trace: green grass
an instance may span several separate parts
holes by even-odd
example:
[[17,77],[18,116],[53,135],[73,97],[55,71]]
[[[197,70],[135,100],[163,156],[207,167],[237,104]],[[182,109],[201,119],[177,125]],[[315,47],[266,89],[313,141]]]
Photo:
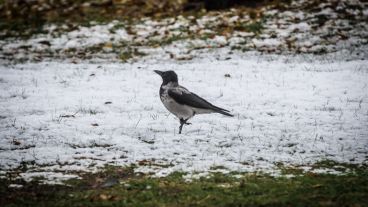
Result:
[[[67,182],[68,186],[56,185],[43,185],[36,181],[27,183],[23,181],[13,181],[9,178],[0,180],[0,191],[1,195],[0,206],[368,206],[368,175],[367,166],[350,165],[351,169],[347,174],[339,175],[325,174],[303,173],[297,170],[287,170],[288,174],[295,172],[294,177],[288,179],[284,176],[274,177],[264,174],[242,174],[241,178],[233,177],[234,173],[226,174],[214,173],[208,178],[203,178],[190,182],[184,181],[182,173],[175,173],[163,178],[153,178],[146,175],[134,173],[134,167],[125,168],[115,167],[108,167],[103,171],[96,174],[84,174],[80,180],[71,180]],[[16,183],[24,185],[21,189],[8,188],[9,183]],[[108,179],[112,179],[116,183],[110,187],[103,187],[104,182]],[[331,164],[326,161],[321,163],[321,168]],[[283,171],[287,168],[282,166]]]

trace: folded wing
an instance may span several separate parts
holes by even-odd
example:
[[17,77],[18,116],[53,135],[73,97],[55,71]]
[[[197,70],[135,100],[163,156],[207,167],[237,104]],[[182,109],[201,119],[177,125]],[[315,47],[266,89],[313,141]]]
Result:
[[179,89],[172,89],[168,90],[168,95],[174,99],[177,103],[190,106],[196,108],[212,110],[215,112],[221,113],[221,114],[229,116],[234,116],[228,113],[229,111],[225,109],[215,106],[204,99],[195,94],[190,92],[186,89],[185,88],[181,88]]

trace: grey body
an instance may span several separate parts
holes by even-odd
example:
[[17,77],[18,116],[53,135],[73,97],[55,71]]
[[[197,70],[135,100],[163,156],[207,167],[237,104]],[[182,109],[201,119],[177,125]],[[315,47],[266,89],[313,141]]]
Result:
[[194,116],[194,115],[198,114],[215,113],[215,111],[208,109],[203,109],[190,106],[184,104],[180,104],[173,99],[169,94],[169,90],[174,91],[175,91],[179,94],[184,94],[182,93],[191,94],[191,92],[187,90],[187,89],[183,87],[178,85],[177,83],[169,82],[168,84],[161,86],[160,91],[160,98],[162,102],[167,109],[169,111],[173,114],[180,119],[188,120]]
[[179,135],[181,132],[184,124],[191,124],[186,122],[195,115],[198,114],[215,113],[219,113],[228,116],[233,116],[228,110],[218,107],[210,103],[204,99],[186,89],[178,84],[178,79],[176,73],[173,71],[154,71],[162,77],[163,82],[160,88],[160,98],[165,107],[180,120]]

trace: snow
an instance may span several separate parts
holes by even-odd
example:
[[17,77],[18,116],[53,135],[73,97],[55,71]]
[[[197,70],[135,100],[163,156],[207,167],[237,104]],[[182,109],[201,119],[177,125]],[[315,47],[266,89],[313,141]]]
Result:
[[328,18],[333,18],[333,19],[337,18],[337,14],[330,8],[326,8],[317,13],[317,15],[325,15],[330,17]]
[[[30,63],[0,66],[1,79],[0,115],[0,168],[4,170],[16,169],[26,162],[30,170],[21,176],[25,178],[40,176],[35,171],[50,177],[55,169],[70,173],[82,170],[94,170],[107,164],[124,166],[144,160],[157,164],[140,166],[137,171],[152,172],[157,176],[164,176],[175,171],[210,173],[213,166],[223,166],[227,171],[253,172],[258,171],[273,172],[277,162],[299,165],[307,165],[323,159],[330,159],[342,162],[365,163],[368,150],[368,69],[366,60],[323,60],[301,56],[291,57],[279,55],[266,56],[249,53],[235,53],[225,59],[216,59],[216,52],[210,53],[186,62],[141,60],[135,63],[120,63],[98,64],[85,61],[77,64],[65,62],[52,62]],[[184,127],[182,135],[177,134],[179,122],[166,111],[159,99],[158,92],[161,80],[152,70],[174,70],[178,73],[180,83],[215,104],[230,110],[236,117],[230,118],[216,114],[195,116],[191,121],[192,125]],[[218,49],[219,54],[224,54],[222,50]]]
[[[184,178],[189,180],[208,175],[212,172],[263,172],[278,176],[279,170],[275,164],[280,162],[287,166],[299,166],[307,171],[318,173],[336,173],[333,169],[312,169],[310,164],[327,159],[350,163],[367,164],[368,150],[368,111],[367,22],[363,21],[367,14],[367,8],[352,10],[346,5],[362,5],[359,1],[340,4],[335,8],[330,0],[307,10],[308,1],[294,1],[288,11],[281,11],[276,8],[263,11],[267,17],[262,22],[263,31],[216,30],[217,26],[230,25],[250,25],[256,22],[240,10],[209,13],[199,17],[184,17],[156,19],[143,18],[136,24],[128,25],[124,22],[114,21],[108,24],[92,23],[88,26],[47,25],[45,34],[37,34],[27,39],[8,38],[0,42],[0,177],[6,177],[8,172],[27,169],[18,177],[29,181],[37,177],[46,177],[45,182],[57,184],[66,179],[75,178],[79,172],[98,170],[106,165],[128,166],[132,164],[138,164],[137,172],[151,173],[155,176],[165,176],[176,171],[189,172]],[[230,110],[236,116],[232,118],[216,114],[195,116],[191,121],[192,125],[184,127],[182,136],[178,134],[179,121],[164,108],[158,96],[161,79],[152,70],[176,70],[181,84],[216,105]],[[119,54],[128,50],[143,52],[144,56],[134,56],[125,63],[121,62]],[[354,19],[344,17],[345,13],[355,15]],[[319,19],[320,15],[329,17]]]
[[[58,172],[32,172],[30,173],[21,173],[20,176],[23,179],[27,182],[31,181],[36,178],[46,178],[46,180],[43,180],[43,183],[46,184],[53,184],[51,185],[60,184],[64,184],[63,181],[68,180],[74,178],[74,179],[78,179],[79,177],[75,175],[70,175]],[[23,187],[21,186],[16,186],[19,187]],[[13,185],[14,187],[14,184],[10,184]]]
[[57,48],[61,48],[65,49],[83,47],[88,47],[109,42],[114,41],[126,41],[130,40],[130,36],[126,32],[124,29],[117,29],[112,36],[110,30],[116,25],[116,21],[115,23],[111,23],[106,25],[97,25],[90,27],[82,27],[82,26],[75,30],[63,35],[59,38],[55,38],[51,45]]
[[[198,17],[190,16],[184,16],[161,18],[142,18],[136,21],[113,21],[107,24],[99,24],[92,22],[87,26],[79,26],[75,24],[51,25],[44,26],[44,34],[35,34],[29,38],[8,38],[4,41],[0,41],[0,59],[11,62],[28,61],[52,61],[73,58],[91,59],[96,62],[103,60],[107,62],[116,61],[123,59],[121,54],[130,54],[134,51],[150,50],[154,49],[152,53],[143,54],[149,56],[154,55],[158,52],[169,54],[172,59],[181,60],[187,60],[192,58],[191,50],[210,48],[231,47],[235,50],[247,51],[255,50],[260,52],[282,54],[286,55],[303,53],[308,54],[318,54],[333,53],[341,51],[365,58],[367,54],[367,37],[368,25],[365,20],[367,14],[366,5],[359,1],[336,2],[335,0],[328,0],[314,4],[304,1],[293,1],[282,9],[278,8],[277,4],[259,8],[259,15],[266,18],[249,18],[249,11],[239,8],[218,12],[208,12]],[[182,44],[183,39],[190,43],[190,39],[197,44],[199,39],[202,45],[198,47],[189,44]],[[174,52],[172,48],[176,45],[183,46]],[[135,61],[137,57],[134,57],[126,61]],[[142,56],[138,53],[131,56]],[[175,57],[185,56],[183,59]]]
[[48,47],[40,42],[44,41],[48,41],[50,45],[50,49],[55,50],[65,50],[73,48],[80,48],[96,46],[96,45],[114,42],[125,41],[131,40],[131,37],[127,33],[124,28],[113,29],[115,26],[119,26],[117,20],[110,23],[103,25],[95,25],[88,27],[84,26],[80,26],[74,30],[64,33],[57,37],[53,37],[54,34],[52,33],[55,29],[55,25],[51,25],[45,29],[49,31],[49,34],[44,34],[38,35],[31,39],[24,41],[19,40],[6,45],[2,48],[8,52],[19,49],[17,48],[25,45],[33,48],[34,51],[40,51],[48,49]]
[[310,26],[307,24],[309,23],[303,22],[301,23],[290,25],[290,29],[293,31],[296,30],[305,32],[310,30]]
[[10,188],[22,188],[23,186],[24,185],[15,184],[11,184],[7,187]]
[[280,40],[273,38],[267,38],[262,40],[254,39],[252,40],[253,44],[257,47],[276,47],[281,44]]
[[364,16],[368,16],[368,9],[364,9],[362,12]]

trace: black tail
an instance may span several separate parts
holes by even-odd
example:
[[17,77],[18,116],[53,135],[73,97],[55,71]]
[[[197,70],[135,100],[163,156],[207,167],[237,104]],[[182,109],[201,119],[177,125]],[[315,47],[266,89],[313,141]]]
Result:
[[224,115],[231,117],[235,116],[227,112],[218,110],[219,111],[215,111],[217,112]]
[[231,117],[235,116],[233,115],[229,113],[227,113],[231,111],[215,106],[214,107],[214,111],[221,114]]

